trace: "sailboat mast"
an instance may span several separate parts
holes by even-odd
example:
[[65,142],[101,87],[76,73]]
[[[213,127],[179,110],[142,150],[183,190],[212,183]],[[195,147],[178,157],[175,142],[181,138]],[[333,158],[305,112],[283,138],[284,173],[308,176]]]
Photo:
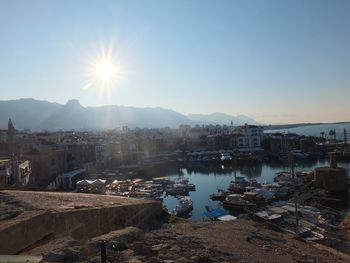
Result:
[[297,229],[299,221],[298,214],[298,208],[296,188],[296,182],[294,168],[294,157],[291,153],[289,156],[289,162],[291,173],[292,178],[293,182],[294,193],[294,197],[295,215],[295,223]]

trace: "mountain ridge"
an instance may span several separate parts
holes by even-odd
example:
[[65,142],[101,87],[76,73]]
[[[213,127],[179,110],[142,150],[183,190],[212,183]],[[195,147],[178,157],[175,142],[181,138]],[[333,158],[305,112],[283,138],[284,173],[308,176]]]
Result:
[[[12,119],[16,128],[19,129],[44,130],[52,131],[57,130],[69,130],[74,129],[78,130],[95,129],[111,129],[124,126],[145,128],[157,128],[168,127],[175,128],[182,124],[192,125],[199,124],[203,124],[184,115],[171,109],[167,109],[160,107],[143,107],[145,108],[119,105],[89,106],[83,107],[77,99],[72,99],[63,104],[28,98],[13,100],[0,100],[0,127],[7,128],[8,117]],[[223,113],[215,113],[224,115],[231,116]],[[229,125],[229,122],[223,123]]]
[[239,115],[235,116],[224,113],[218,112],[213,112],[215,113],[207,114],[188,114],[187,116],[191,119],[202,124],[223,124],[230,125],[231,121],[232,121],[234,126],[244,125],[246,123],[254,125],[262,125],[253,119],[244,115]]

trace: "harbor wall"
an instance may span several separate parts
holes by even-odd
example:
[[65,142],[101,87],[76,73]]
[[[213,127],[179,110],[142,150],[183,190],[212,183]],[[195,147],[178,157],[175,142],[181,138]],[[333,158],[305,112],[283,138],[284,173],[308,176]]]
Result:
[[26,219],[20,220],[16,223],[0,229],[0,254],[16,254],[43,239],[47,237],[57,237],[66,235],[70,235],[77,240],[83,240],[107,233],[114,230],[122,228],[126,226],[137,226],[146,229],[148,225],[159,216],[162,210],[162,204],[156,201],[152,202],[148,201],[144,203],[132,204],[108,207],[88,208],[58,212],[45,212],[38,214]]
[[346,169],[342,168],[341,168],[320,167],[322,168],[316,168],[314,174],[314,186],[318,188],[324,189],[331,192],[340,192],[347,191],[348,189],[348,180],[346,172]]

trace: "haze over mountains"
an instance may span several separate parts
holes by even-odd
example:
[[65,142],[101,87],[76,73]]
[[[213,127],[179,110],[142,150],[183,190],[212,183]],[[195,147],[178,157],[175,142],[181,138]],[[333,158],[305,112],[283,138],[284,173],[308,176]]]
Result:
[[234,126],[241,125],[245,124],[246,123],[254,125],[258,125],[259,123],[255,121],[255,120],[244,115],[242,115],[234,116],[223,113],[215,112],[217,113],[207,114],[187,114],[188,118],[195,122],[199,124],[230,124],[232,120]]
[[7,128],[8,117],[11,117],[17,129],[46,130],[51,130],[88,129],[110,129],[123,126],[146,128],[177,127],[182,124],[188,124],[192,125],[199,124],[225,124],[229,125],[232,119],[234,125],[241,125],[245,123],[254,124],[258,123],[254,120],[242,115],[236,117],[221,113],[215,113],[207,115],[201,114],[190,114],[186,116],[175,111],[158,107],[154,108],[140,108],[112,105],[114,106],[86,107],[81,106],[78,100],[71,100],[64,104],[55,103],[30,99],[21,99],[17,100],[0,101],[0,128]]

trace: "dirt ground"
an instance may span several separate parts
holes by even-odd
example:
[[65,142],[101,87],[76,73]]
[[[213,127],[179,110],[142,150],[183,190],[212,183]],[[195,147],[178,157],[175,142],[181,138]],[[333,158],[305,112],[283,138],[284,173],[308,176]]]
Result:
[[27,191],[0,191],[0,196],[6,197],[8,199],[17,200],[17,203],[21,203],[27,210],[31,209],[35,210],[60,211],[70,209],[82,208],[89,207],[95,207],[114,206],[119,205],[138,204],[148,202],[153,202],[142,199],[128,198],[107,195],[89,194],[80,193],[58,192],[49,192]]
[[[205,262],[308,262],[350,262],[350,256],[344,254],[315,243],[305,243],[287,234],[274,231],[261,224],[248,220],[237,220],[229,222],[196,222],[164,225],[162,229],[154,230],[144,234],[142,230],[131,228],[112,232],[106,235],[89,240],[82,244],[67,237],[52,241],[41,247],[39,247],[24,253],[30,255],[43,255],[46,262],[100,262],[100,244],[102,240],[106,240],[108,262],[131,262],[135,263],[144,262],[152,263],[162,262],[171,263],[180,262],[184,263]],[[121,244],[123,249],[118,250]]]

